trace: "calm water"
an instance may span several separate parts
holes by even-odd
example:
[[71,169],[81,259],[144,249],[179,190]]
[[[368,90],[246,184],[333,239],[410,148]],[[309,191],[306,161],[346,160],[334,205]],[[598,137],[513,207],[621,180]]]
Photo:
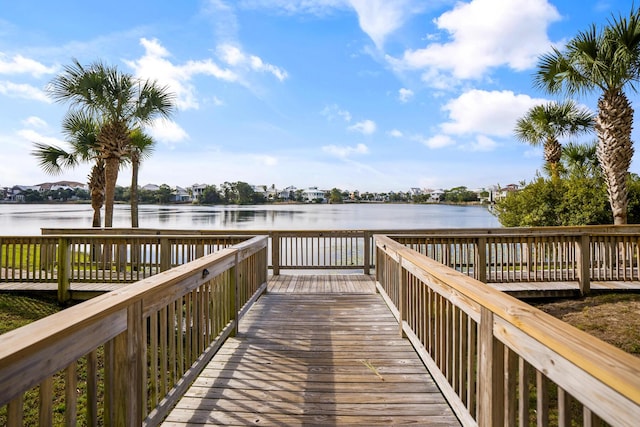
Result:
[[[464,228],[487,228],[500,227],[499,221],[485,208],[477,206],[419,205],[389,204],[355,204],[325,205],[268,205],[246,206],[204,206],[182,205],[170,206],[142,205],[139,209],[140,228],[179,229],[202,229],[255,230],[292,229],[325,230],[358,229],[362,230],[389,229]],[[41,205],[21,204],[0,204],[0,235],[40,235],[40,228],[91,228],[92,212],[90,205],[46,204]],[[128,206],[117,204],[114,215],[114,227],[130,227],[130,211]]]

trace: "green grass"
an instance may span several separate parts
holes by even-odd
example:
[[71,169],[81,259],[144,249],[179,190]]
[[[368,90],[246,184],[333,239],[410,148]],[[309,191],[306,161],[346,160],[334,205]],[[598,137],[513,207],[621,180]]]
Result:
[[63,309],[57,302],[56,297],[37,297],[6,294],[0,294],[0,334],[16,329],[27,324],[55,313]]

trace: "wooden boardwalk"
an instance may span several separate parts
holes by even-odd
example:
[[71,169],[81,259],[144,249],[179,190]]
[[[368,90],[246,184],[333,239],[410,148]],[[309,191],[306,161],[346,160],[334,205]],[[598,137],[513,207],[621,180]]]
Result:
[[238,336],[227,341],[166,419],[164,426],[227,425],[392,425],[407,424],[437,426],[458,426],[458,421],[408,340],[399,338],[397,322],[375,289],[373,278],[361,275],[282,275],[271,278],[268,291],[241,320]]

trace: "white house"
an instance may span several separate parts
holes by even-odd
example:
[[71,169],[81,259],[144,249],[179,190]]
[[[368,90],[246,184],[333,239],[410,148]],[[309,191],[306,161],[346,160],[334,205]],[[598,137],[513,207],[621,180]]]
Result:
[[154,192],[159,190],[160,188],[161,187],[155,184],[147,184],[141,187],[142,190],[150,191]]
[[283,200],[287,200],[292,199],[298,189],[294,186],[289,186],[284,189],[279,191],[278,194],[278,198]]
[[191,195],[188,190],[178,186],[176,186],[175,190],[171,193],[173,194],[175,198],[175,202],[187,202],[191,201]]
[[436,190],[432,190],[430,193],[430,201],[435,202],[439,202],[442,195],[444,195],[444,191],[442,189],[438,189]]
[[191,189],[192,195],[193,200],[199,200],[199,198],[203,195],[204,189],[208,186],[205,184],[196,184],[198,183],[191,185]]
[[320,189],[319,191],[317,187],[310,187],[307,189],[303,190],[303,197],[307,202],[311,202],[316,200],[320,200],[324,201],[325,197],[325,192],[321,190]]

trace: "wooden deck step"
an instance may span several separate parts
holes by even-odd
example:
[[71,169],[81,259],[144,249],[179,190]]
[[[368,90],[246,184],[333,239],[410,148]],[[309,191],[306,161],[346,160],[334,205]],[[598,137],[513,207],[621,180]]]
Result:
[[[316,283],[317,277],[302,280],[310,286],[298,288],[298,282],[292,286],[303,293],[287,293],[292,277],[269,285],[278,290],[264,294],[240,322],[240,334],[226,342],[164,422],[165,426],[205,425],[391,425],[408,424],[438,426],[458,426],[459,422],[408,341],[400,338],[396,321],[379,295],[364,292],[354,293],[354,289],[333,276],[337,286]],[[321,292],[333,289],[332,293]]]

